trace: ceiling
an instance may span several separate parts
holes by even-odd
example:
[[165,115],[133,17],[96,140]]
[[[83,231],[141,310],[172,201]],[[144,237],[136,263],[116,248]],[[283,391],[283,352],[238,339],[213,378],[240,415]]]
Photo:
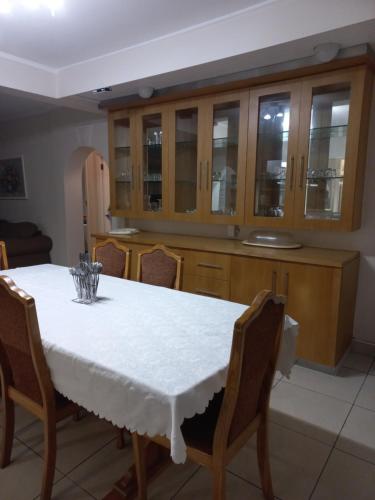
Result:
[[47,9],[35,10],[31,11],[19,6],[10,14],[0,14],[0,51],[49,68],[57,69],[136,45],[189,28],[255,5],[267,3],[263,0],[120,0],[64,0],[64,8],[53,17]]
[[[10,14],[0,14],[0,121],[40,114],[60,106],[91,112],[98,112],[98,102],[105,99],[135,94],[141,86],[150,86],[159,89],[211,79],[217,79],[240,72],[256,71],[263,67],[312,57],[314,45],[326,42],[337,42],[344,48],[368,42],[375,50],[375,0],[251,0],[64,0],[65,7],[53,16],[46,10],[25,11],[20,6]],[[107,86],[113,87],[112,93],[93,95],[92,89]],[[14,0],[20,4],[24,0]]]

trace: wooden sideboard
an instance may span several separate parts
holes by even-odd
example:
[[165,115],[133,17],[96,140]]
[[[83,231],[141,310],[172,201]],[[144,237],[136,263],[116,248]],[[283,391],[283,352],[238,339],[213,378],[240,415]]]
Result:
[[308,247],[292,250],[284,250],[244,246],[239,240],[224,239],[146,232],[131,236],[116,236],[105,234],[95,234],[96,241],[102,241],[110,236],[131,249],[131,279],[136,279],[137,252],[156,244],[162,243],[184,258],[183,269],[182,290],[203,295],[230,300],[238,303],[249,304],[261,289],[271,289],[277,293],[287,295],[287,313],[301,325],[297,348],[297,356],[307,361],[333,369],[339,362],[350,345],[352,336],[359,264],[359,252]]

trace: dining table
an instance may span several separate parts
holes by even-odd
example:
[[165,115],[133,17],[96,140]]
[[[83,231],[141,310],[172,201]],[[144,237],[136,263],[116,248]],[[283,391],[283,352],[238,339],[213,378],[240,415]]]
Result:
[[[99,282],[97,301],[91,304],[81,304],[73,301],[77,293],[67,267],[50,264],[11,269],[1,273],[8,276],[22,289],[34,298],[43,348],[55,388],[66,397],[89,411],[121,428],[143,435],[165,435],[171,442],[169,462],[182,463],[186,461],[186,447],[181,429],[184,420],[205,411],[211,399],[225,386],[235,322],[249,306],[228,301],[102,275]],[[298,324],[286,314],[277,369],[287,378],[295,361],[295,352]],[[136,495],[133,472],[125,474],[116,484],[112,493],[107,498],[132,498]]]

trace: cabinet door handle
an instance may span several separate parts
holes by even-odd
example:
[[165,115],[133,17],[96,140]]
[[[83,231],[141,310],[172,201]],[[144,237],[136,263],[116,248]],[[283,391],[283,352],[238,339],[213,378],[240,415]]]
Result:
[[276,271],[272,271],[272,291],[275,295],[276,293],[277,277],[277,273]]
[[289,274],[287,271],[284,276],[284,294],[287,298],[288,295],[289,287]]
[[291,171],[290,172],[290,190],[294,189],[293,188],[294,174],[294,156],[293,154],[290,158]]
[[195,293],[210,296],[216,298],[221,298],[221,295],[214,292],[203,289],[195,289]]
[[206,165],[206,191],[208,191],[209,187],[209,163],[207,159],[205,163]]
[[303,187],[304,175],[304,168],[305,158],[302,154],[301,158],[300,167],[300,173],[299,186],[302,190]]
[[134,164],[132,164],[131,167],[131,187],[133,191],[135,189],[134,180],[135,180],[134,177]]
[[209,263],[201,262],[200,262],[196,265],[199,267],[209,268],[214,269],[223,270],[223,267],[219,265]]
[[199,191],[201,191],[202,187],[202,177],[203,163],[204,162],[200,161],[199,166]]

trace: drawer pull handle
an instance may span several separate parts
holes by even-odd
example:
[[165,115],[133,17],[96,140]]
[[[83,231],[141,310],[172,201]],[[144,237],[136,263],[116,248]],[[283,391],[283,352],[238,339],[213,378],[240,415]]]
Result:
[[286,272],[284,278],[284,292],[286,297],[288,297],[289,287],[289,274],[290,273]]
[[290,190],[294,189],[293,188],[294,174],[294,155],[292,155],[290,159],[291,170],[290,173]]
[[196,265],[199,267],[201,267],[213,269],[223,270],[223,267],[219,265],[209,263],[201,262]]
[[301,157],[300,170],[300,175],[299,186],[301,190],[303,188],[304,180],[304,169],[305,157],[303,156]]
[[217,298],[221,298],[221,295],[214,292],[202,289],[195,289],[195,293],[209,296]]
[[276,271],[272,271],[272,291],[275,295],[276,291],[277,274],[277,272]]

